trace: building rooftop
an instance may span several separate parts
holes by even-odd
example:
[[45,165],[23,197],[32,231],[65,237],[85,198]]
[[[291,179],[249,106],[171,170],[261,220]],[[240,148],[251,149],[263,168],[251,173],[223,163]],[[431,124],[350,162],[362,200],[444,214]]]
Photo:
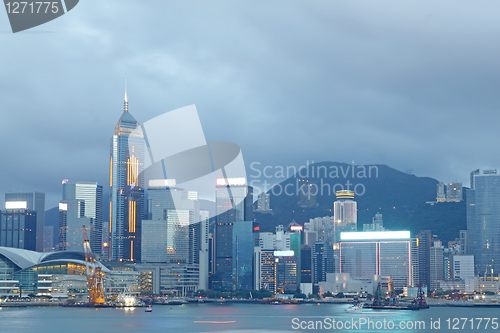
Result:
[[369,232],[341,232],[340,239],[341,237],[341,241],[349,241],[372,240],[410,240],[410,231],[371,231]]

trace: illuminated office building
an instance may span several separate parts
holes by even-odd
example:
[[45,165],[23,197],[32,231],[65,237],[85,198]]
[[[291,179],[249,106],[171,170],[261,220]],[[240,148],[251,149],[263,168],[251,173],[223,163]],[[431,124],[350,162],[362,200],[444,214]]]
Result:
[[411,285],[411,252],[410,231],[380,231],[378,232],[346,232],[341,234],[340,251],[340,273],[349,273],[353,277],[370,277],[374,275],[391,276],[394,288],[401,289]]
[[[6,210],[1,212],[0,227],[0,246],[4,247],[8,247],[36,251],[36,231],[37,226],[36,213],[35,211],[26,209],[26,202],[6,202]],[[13,204],[18,203],[19,205]]]
[[255,290],[265,289],[275,293],[284,293],[295,292],[299,287],[299,272],[297,262],[298,258],[294,255],[294,251],[258,250],[260,251],[255,251],[255,268],[254,272],[255,276]]
[[23,209],[25,209],[36,212],[36,251],[43,252],[44,240],[45,214],[45,193],[34,191],[20,191],[16,192],[9,192],[5,193],[5,197],[6,209],[9,204],[7,203],[12,201],[14,206],[18,203],[25,202],[27,206]]
[[354,192],[349,190],[336,191],[336,197],[337,199],[334,203],[334,243],[338,243],[340,238],[340,232],[357,231],[357,204],[354,200]]
[[301,277],[301,237],[299,225],[295,223],[290,223],[290,231],[285,233],[282,225],[277,225],[275,233],[267,233],[261,232],[256,235],[255,247],[253,248],[254,254],[254,287],[258,289],[263,288],[274,292],[288,290],[289,286],[294,285],[296,289],[300,285]]
[[110,241],[110,260],[119,260],[136,261],[141,259],[141,224],[144,198],[142,173],[144,165],[145,146],[142,127],[132,116],[128,110],[128,101],[127,94],[125,94],[124,107],[123,113],[115,128],[111,143],[110,166],[110,214],[109,219]]

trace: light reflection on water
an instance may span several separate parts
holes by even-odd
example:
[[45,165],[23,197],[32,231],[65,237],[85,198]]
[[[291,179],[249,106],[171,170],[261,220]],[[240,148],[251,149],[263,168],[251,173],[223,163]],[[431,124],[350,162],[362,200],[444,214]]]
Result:
[[[38,333],[79,332],[148,332],[255,332],[296,332],[301,330],[293,329],[292,320],[297,317],[299,321],[312,322],[322,321],[327,318],[343,321],[359,320],[361,318],[369,319],[373,321],[391,320],[397,323],[401,321],[425,321],[426,327],[422,330],[410,330],[414,332],[430,332],[430,320],[441,319],[441,329],[432,331],[449,331],[446,327],[446,318],[493,318],[500,317],[499,308],[480,308],[432,307],[426,310],[412,311],[385,311],[365,309],[362,315],[344,312],[348,305],[323,304],[281,305],[238,304],[225,303],[224,304],[188,304],[177,306],[159,305],[153,306],[153,312],[147,314],[143,308],[128,309],[118,308],[89,309],[83,308],[4,308],[0,309],[0,322],[1,332],[34,332]],[[480,330],[474,329],[474,331],[488,332],[499,331],[491,329],[485,330],[483,325]],[[357,332],[372,332],[373,330],[364,329]],[[389,330],[377,330],[377,332],[392,332]],[[472,331],[465,328],[464,332]]]

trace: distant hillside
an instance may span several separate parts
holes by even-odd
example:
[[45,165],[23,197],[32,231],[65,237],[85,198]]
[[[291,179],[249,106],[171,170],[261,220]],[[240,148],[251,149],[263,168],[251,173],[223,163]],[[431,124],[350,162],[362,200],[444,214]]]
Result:
[[[437,180],[427,177],[419,177],[396,170],[385,165],[375,165],[371,166],[369,175],[369,166],[354,166],[354,174],[352,170],[353,165],[331,162],[324,162],[310,165],[308,177],[302,177],[297,173],[292,177],[279,184],[282,190],[288,185],[290,195],[276,195],[269,191],[271,195],[271,207],[276,215],[255,213],[255,218],[261,225],[261,231],[274,231],[275,226],[281,224],[286,225],[294,220],[301,224],[308,222],[310,218],[329,216],[333,215],[333,204],[335,200],[334,185],[337,191],[349,181],[351,191],[357,185],[356,190],[358,194],[355,198],[358,204],[358,230],[362,230],[363,224],[371,223],[373,216],[378,212],[383,214],[384,226],[390,230],[410,230],[413,234],[423,229],[429,229],[444,242],[455,239],[459,234],[459,230],[466,228],[465,202],[455,203],[442,203],[432,206],[424,203],[435,200]],[[297,184],[306,179],[316,184],[319,188],[323,187],[323,194],[316,197],[317,206],[304,208],[299,206],[300,197],[297,193]],[[308,175],[302,169],[302,175]],[[279,187],[274,192],[279,194]],[[325,178],[325,169],[327,173]]]

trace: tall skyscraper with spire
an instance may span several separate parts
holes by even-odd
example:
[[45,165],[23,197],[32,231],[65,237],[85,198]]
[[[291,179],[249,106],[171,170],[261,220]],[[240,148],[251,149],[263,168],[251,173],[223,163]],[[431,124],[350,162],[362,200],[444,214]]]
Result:
[[110,245],[110,260],[139,261],[141,257],[141,224],[144,198],[142,173],[144,165],[145,144],[142,127],[129,112],[127,92],[125,90],[124,111],[115,127],[114,134],[111,140],[110,167],[110,212],[109,221]]

